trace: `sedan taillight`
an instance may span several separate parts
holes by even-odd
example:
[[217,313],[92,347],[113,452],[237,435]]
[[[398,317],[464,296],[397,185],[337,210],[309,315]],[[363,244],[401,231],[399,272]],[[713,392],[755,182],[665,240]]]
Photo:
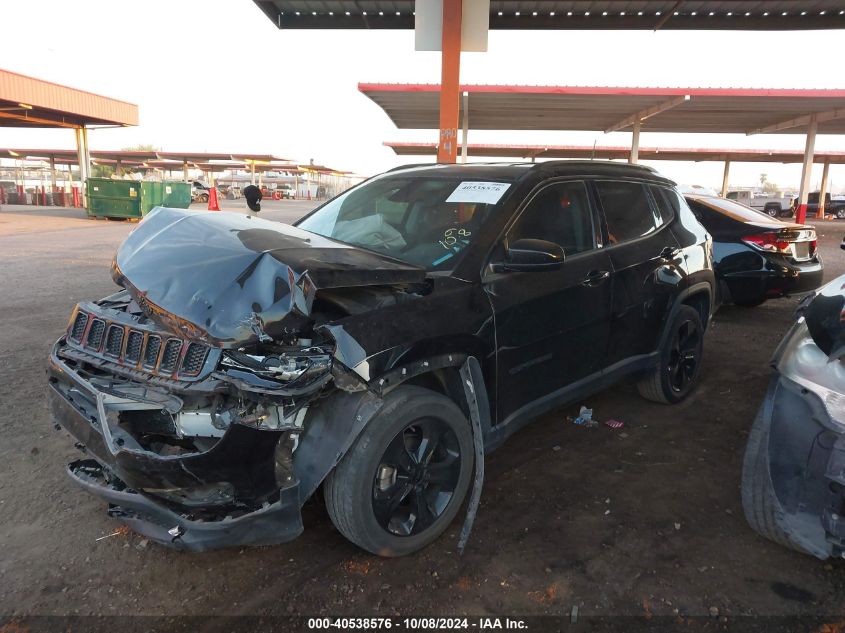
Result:
[[743,242],[759,250],[769,252],[790,253],[790,242],[782,236],[776,231],[742,237]]

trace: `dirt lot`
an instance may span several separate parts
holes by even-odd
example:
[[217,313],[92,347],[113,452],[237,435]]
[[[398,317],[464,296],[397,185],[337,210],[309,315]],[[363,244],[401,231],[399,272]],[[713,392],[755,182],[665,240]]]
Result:
[[[754,535],[743,520],[738,490],[741,456],[747,432],[770,376],[767,360],[788,324],[797,299],[776,300],[756,309],[724,308],[708,333],[703,381],[694,396],[680,406],[668,407],[644,402],[629,385],[609,390],[589,400],[599,419],[619,418],[628,424],[622,431],[582,428],[565,422],[577,405],[538,419],[488,459],[486,484],[473,536],[462,558],[455,554],[457,523],[441,540],[417,555],[399,560],[379,559],[356,549],[335,531],[322,508],[314,502],[305,509],[305,533],[295,542],[280,546],[195,554],[178,553],[150,544],[135,534],[115,533],[120,525],[106,516],[104,505],[75,487],[64,474],[65,463],[78,455],[66,433],[54,431],[45,407],[45,357],[77,300],[104,296],[114,288],[107,271],[114,249],[133,225],[80,219],[78,211],[0,212],[0,471],[0,614],[132,614],[165,615],[194,614],[306,615],[569,614],[574,605],[582,615],[707,615],[713,606],[722,614],[845,614],[845,568],[838,560],[828,564],[785,550]],[[828,279],[845,271],[845,254],[838,249],[845,223],[818,222]],[[266,217],[291,220],[310,205],[284,201],[266,205]]]

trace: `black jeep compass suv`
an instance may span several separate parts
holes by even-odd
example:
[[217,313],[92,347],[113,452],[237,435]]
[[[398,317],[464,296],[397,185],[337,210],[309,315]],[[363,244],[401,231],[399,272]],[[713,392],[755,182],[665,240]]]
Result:
[[710,238],[669,181],[646,167],[610,163],[561,161],[536,164],[428,165],[396,169],[369,180],[324,204],[293,226],[237,214],[156,208],[118,248],[111,275],[122,290],[99,301],[78,303],[49,360],[50,404],[55,420],[73,435],[87,457],[68,466],[69,473],[83,488],[107,501],[110,514],[157,542],[188,550],[289,541],[302,531],[300,508],[322,486],[329,515],[342,534],[368,551],[388,556],[408,554],[435,540],[455,517],[471,486],[470,518],[480,493],[483,455],[537,415],[632,377],[645,398],[666,404],[682,400],[693,388],[700,372],[703,334],[713,310],[714,290]]

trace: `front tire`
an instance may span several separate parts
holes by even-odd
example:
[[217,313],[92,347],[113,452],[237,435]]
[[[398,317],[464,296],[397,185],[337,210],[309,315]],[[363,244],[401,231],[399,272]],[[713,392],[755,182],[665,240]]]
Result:
[[689,305],[682,305],[675,314],[670,325],[668,334],[660,351],[658,365],[639,381],[637,387],[641,396],[652,401],[667,404],[673,404],[681,401],[689,395],[697,383],[703,356],[703,328],[700,313]]
[[456,516],[470,485],[474,458],[472,434],[470,424],[458,406],[446,396],[415,386],[400,386],[387,395],[383,407],[363,430],[354,444],[325,481],[324,490],[327,510],[334,525],[349,540],[369,552],[383,556],[402,556],[418,551],[438,538]]

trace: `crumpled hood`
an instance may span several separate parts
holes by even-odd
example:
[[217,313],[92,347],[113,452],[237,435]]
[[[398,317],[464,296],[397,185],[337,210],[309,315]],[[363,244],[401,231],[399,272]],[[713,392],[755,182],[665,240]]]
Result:
[[112,275],[115,281],[126,288],[143,309],[160,324],[185,336],[223,347],[232,347],[298,330],[308,319],[316,290],[326,288],[417,283],[426,278],[424,269],[385,256],[344,244],[283,224],[236,213],[191,211],[159,207],[146,216],[119,248],[113,262]]
[[835,279],[818,290],[815,296],[804,306],[799,311],[805,318],[808,330],[813,340],[820,349],[832,359],[838,358],[845,353],[845,274]]

